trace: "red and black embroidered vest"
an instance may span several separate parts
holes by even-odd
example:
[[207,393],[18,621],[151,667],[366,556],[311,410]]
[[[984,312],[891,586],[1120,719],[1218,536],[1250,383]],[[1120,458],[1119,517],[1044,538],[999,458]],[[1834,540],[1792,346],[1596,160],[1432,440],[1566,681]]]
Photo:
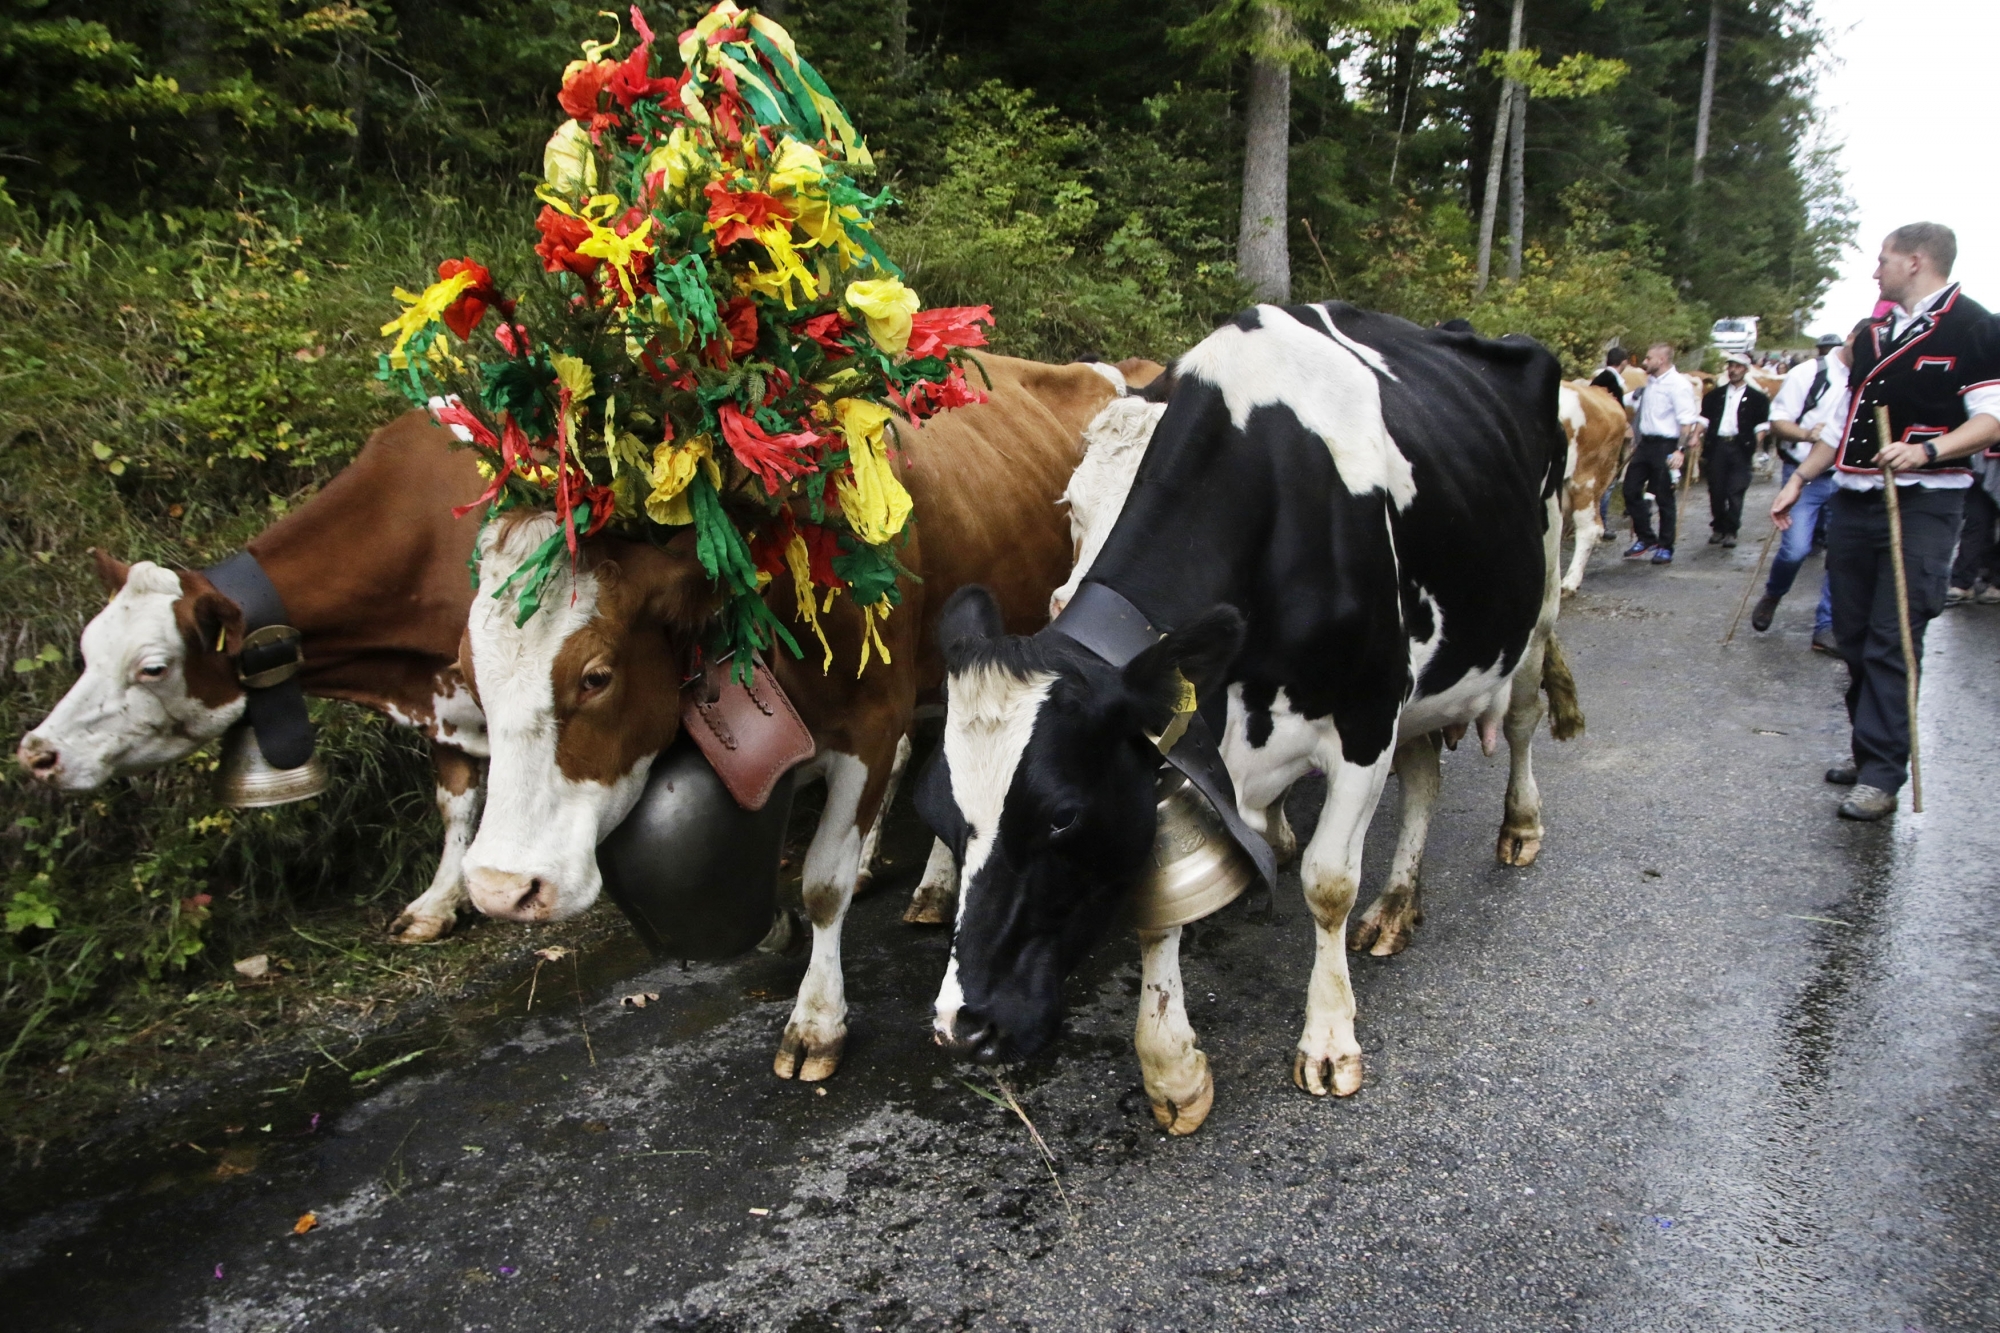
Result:
[[[1836,466],[1847,472],[1875,471],[1877,448],[1876,406],[1887,406],[1894,441],[1920,444],[1941,437],[1968,421],[1963,395],[1972,388],[2000,385],[2000,322],[1953,284],[1931,309],[1911,320],[1900,338],[1893,338],[1894,315],[1875,321],[1856,341],[1851,377],[1854,393]],[[1965,475],[1969,470],[1961,459],[1927,464],[1922,472]]]

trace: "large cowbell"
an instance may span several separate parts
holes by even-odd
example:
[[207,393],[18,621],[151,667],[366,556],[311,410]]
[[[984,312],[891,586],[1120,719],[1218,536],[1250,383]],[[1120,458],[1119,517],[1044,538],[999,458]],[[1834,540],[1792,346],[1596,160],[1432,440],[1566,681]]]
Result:
[[718,959],[738,955],[754,947],[771,926],[776,902],[776,884],[795,783],[792,772],[780,778],[761,810],[741,807],[691,737],[684,732],[654,763],[638,805],[598,847],[597,858],[606,891],[656,955],[686,959]]
[[246,722],[233,726],[225,733],[216,781],[216,797],[227,806],[249,809],[271,807],[304,800],[321,794],[328,785],[327,775],[317,756],[310,756],[302,766],[279,770],[266,759],[251,725]]
[[605,889],[656,954],[685,959],[720,959],[752,949],[772,925],[778,874],[796,780],[795,767],[815,753],[811,734],[769,672],[758,662],[747,688],[725,666],[714,667],[684,691],[681,735],[654,763],[638,805],[597,849]]

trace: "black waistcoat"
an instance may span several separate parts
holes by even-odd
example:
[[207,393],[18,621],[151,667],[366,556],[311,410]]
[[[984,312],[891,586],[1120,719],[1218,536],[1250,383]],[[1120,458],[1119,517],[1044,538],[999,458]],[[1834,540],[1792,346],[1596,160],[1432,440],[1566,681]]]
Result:
[[[1968,389],[2000,384],[2000,322],[1953,284],[1930,310],[1912,320],[1900,339],[1892,339],[1893,314],[1873,322],[1856,343],[1850,377],[1854,394],[1836,466],[1848,472],[1876,471],[1877,435],[1875,408],[1887,406],[1894,441],[1920,444],[1941,437],[1968,421],[1963,396]],[[1943,474],[1968,474],[1963,459],[1927,464],[1921,471]]]

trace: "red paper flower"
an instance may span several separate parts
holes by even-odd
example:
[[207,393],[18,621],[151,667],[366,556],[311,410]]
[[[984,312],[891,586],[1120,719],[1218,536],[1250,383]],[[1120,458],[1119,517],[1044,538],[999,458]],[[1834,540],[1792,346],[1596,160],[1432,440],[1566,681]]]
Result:
[[535,247],[535,253],[542,258],[546,270],[552,272],[565,270],[584,278],[590,277],[600,265],[601,259],[578,254],[575,248],[590,237],[590,228],[582,219],[571,216],[545,205],[536,219],[536,225],[543,238]]
[[755,305],[750,297],[740,295],[731,299],[722,309],[722,321],[729,334],[729,353],[732,358],[742,358],[755,349],[759,334],[759,323]]
[[921,381],[912,386],[907,400],[897,396],[891,388],[891,395],[906,414],[914,420],[922,420],[940,411],[986,402],[988,394],[968,383],[959,365],[953,364],[944,382]]
[[577,61],[566,73],[558,98],[560,107],[574,119],[589,124],[598,116],[601,97],[616,68],[609,62],[595,62]]
[[670,76],[655,78],[648,75],[651,52],[650,38],[614,66],[605,86],[623,109],[629,110],[633,103],[647,97],[661,96],[671,102],[678,103],[681,80]]
[[462,340],[470,337],[481,321],[489,303],[494,297],[491,276],[487,268],[469,259],[444,260],[438,267],[438,276],[442,281],[464,273],[471,275],[472,283],[459,298],[441,314],[443,322]]
[[943,356],[947,349],[954,347],[976,347],[986,345],[986,338],[977,325],[982,322],[990,326],[994,323],[990,305],[973,307],[951,307],[920,311],[911,317],[912,330],[907,349],[910,358],[917,359]]
[[708,222],[717,231],[715,247],[718,252],[739,240],[754,240],[756,231],[775,224],[789,223],[793,215],[783,202],[768,194],[755,191],[732,191],[719,182],[712,182],[704,189],[710,203]]
[[851,355],[852,349],[839,340],[855,327],[853,321],[840,311],[833,311],[804,320],[798,327],[830,354],[840,357]]
[[725,440],[738,460],[763,481],[768,494],[775,495],[787,483],[806,473],[817,471],[817,464],[803,454],[820,443],[820,437],[809,431],[772,436],[732,403],[723,403],[717,411]]

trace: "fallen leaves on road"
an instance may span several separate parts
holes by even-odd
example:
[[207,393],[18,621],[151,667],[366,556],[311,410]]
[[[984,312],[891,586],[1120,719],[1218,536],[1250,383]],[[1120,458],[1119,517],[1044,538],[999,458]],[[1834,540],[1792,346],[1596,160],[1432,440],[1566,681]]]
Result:
[[217,1179],[226,1179],[250,1173],[256,1167],[259,1152],[255,1147],[228,1148],[222,1152],[213,1173]]
[[314,1229],[318,1225],[317,1214],[309,1211],[300,1216],[292,1227],[292,1235],[302,1235]]
[[265,977],[271,971],[268,954],[259,954],[237,960],[233,964],[234,972],[247,979],[256,980]]
[[534,950],[534,956],[548,962],[555,962],[567,956],[572,952],[569,948],[562,946],[551,946]]
[[659,992],[638,992],[621,997],[621,1005],[637,1009],[644,1009],[648,1003],[658,1001],[660,997]]

